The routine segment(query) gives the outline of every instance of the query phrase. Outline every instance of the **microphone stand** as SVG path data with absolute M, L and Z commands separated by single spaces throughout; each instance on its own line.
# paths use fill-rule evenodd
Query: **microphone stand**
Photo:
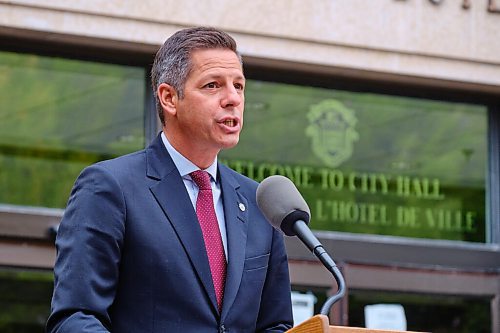
M 328 316 L 333 305 L 345 295 L 345 281 L 340 271 L 333 260 L 324 249 L 322 245 L 316 237 L 312 233 L 305 222 L 300 219 L 293 224 L 292 228 L 297 236 L 316 256 L 331 273 L 335 279 L 338 287 L 337 293 L 329 297 L 321 308 L 320 314 Z
M 331 307 L 345 295 L 345 282 L 343 276 L 338 268 L 332 260 L 334 266 L 326 267 L 332 274 L 336 281 L 338 288 L 337 293 L 329 297 L 325 302 L 320 310 L 320 314 L 327 315 L 330 313 Z M 322 247 L 320 248 L 324 251 Z

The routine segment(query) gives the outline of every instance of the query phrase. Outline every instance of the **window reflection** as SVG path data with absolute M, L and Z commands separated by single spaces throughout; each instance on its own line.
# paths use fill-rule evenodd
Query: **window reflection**
M 485 193 L 487 157 L 487 110 L 486 106 L 366 93 L 352 92 L 250 80 L 247 83 L 245 126 L 238 146 L 221 154 L 222 159 L 235 169 L 258 181 L 273 174 L 281 174 L 293 180 L 307 201 L 312 211 L 312 227 L 316 229 L 413 237 L 485 242 Z
M 6 270 L 0 270 L 0 331 L 4 333 L 25 333 L 44 332 L 45 323 L 50 310 L 50 300 L 52 295 L 53 285 L 53 280 L 52 273 L 46 272 Z
M 144 110 L 145 70 L 142 68 L 6 52 L 0 52 L 0 99 L 2 103 L 0 107 L 0 187 L 5 190 L 0 192 L 0 202 L 21 205 L 56 207 L 64 207 L 71 187 L 78 173 L 86 166 L 94 162 L 142 148 L 144 144 Z
M 424 332 L 449 333 L 468 333 L 472 332 L 485 333 L 490 332 L 491 328 L 491 323 L 490 300 L 485 298 L 459 296 L 439 295 L 424 295 L 370 291 L 351 290 L 349 296 L 349 325 L 357 327 L 365 327 L 365 307 L 368 305 L 378 304 L 401 305 L 404 309 L 407 325 L 407 330 Z

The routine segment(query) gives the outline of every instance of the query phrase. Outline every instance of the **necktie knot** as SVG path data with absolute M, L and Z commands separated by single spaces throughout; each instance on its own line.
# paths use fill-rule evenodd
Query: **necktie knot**
M 199 188 L 201 190 L 206 190 L 211 189 L 210 176 L 207 171 L 200 170 L 198 170 L 191 173 L 190 174 L 190 175 L 192 179 L 196 184 Z

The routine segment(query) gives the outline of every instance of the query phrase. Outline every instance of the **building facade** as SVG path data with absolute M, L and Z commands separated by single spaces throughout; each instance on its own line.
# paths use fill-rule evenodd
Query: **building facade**
M 156 136 L 160 127 L 152 99 L 149 72 L 156 50 L 170 34 L 185 27 L 203 25 L 224 29 L 237 39 L 247 75 L 245 126 L 238 148 L 221 152 L 220 159 L 234 169 L 258 181 L 275 174 L 287 175 L 296 185 L 312 209 L 311 226 L 343 272 L 348 288 L 347 295 L 332 308 L 331 319 L 336 324 L 365 327 L 371 305 L 402 305 L 408 330 L 442 332 L 500 332 L 500 37 L 500 0 L 317 0 L 306 3 L 293 0 L 258 1 L 124 1 L 0 0 L 0 290 L 0 332 L 40 332 L 48 313 L 52 287 L 52 270 L 55 254 L 53 239 L 73 182 L 82 168 L 94 162 L 141 149 Z M 307 295 L 315 301 L 315 313 L 337 287 L 331 276 L 297 239 L 286 238 L 292 285 L 295 295 Z

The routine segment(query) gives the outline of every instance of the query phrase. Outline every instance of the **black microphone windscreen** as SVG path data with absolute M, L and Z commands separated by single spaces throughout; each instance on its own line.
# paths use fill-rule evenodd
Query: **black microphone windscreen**
M 278 175 L 274 175 L 263 180 L 258 186 L 256 196 L 257 204 L 266 218 L 276 229 L 281 230 L 287 235 L 291 236 L 295 235 L 293 228 L 293 223 L 299 219 L 309 224 L 310 216 L 310 210 L 307 204 L 291 180 L 283 176 Z

